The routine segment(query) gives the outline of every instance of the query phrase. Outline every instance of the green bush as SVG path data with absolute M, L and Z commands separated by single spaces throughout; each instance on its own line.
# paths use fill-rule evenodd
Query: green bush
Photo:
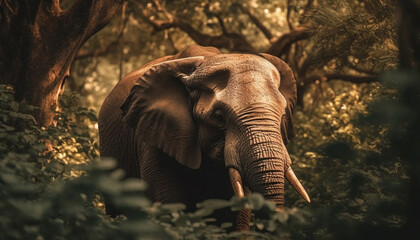
M 45 129 L 38 128 L 34 119 L 30 114 L 35 108 L 23 102 L 19 103 L 13 100 L 13 89 L 4 85 L 0 85 L 0 235 L 0 239 L 135 239 L 139 236 L 160 239 L 168 238 L 158 225 L 151 222 L 144 210 L 151 204 L 143 195 L 145 185 L 139 180 L 121 181 L 122 173 L 118 171 L 111 171 L 115 164 L 113 160 L 93 161 L 98 155 L 97 143 L 92 135 L 89 126 L 95 126 L 96 117 L 93 112 L 77 106 L 77 95 L 65 95 L 61 105 L 63 109 L 62 113 L 57 114 L 55 126 Z M 120 205 L 131 210 L 134 214 L 128 219 L 120 218 L 112 219 L 104 215 L 98 192 L 111 194 L 114 201 L 120 202 Z
M 302 179 L 312 198 L 312 203 L 306 206 L 293 191 L 285 200 L 297 206 L 305 206 L 313 215 L 312 222 L 308 225 L 306 230 L 310 239 L 367 239 L 378 238 L 391 239 L 399 236 L 407 220 L 405 212 L 407 206 L 408 164 L 397 154 L 399 146 L 394 145 L 391 141 L 393 132 L 401 135 L 406 126 L 401 122 L 396 121 L 405 109 L 401 104 L 391 106 L 398 101 L 399 95 L 397 91 L 378 84 L 362 85 L 346 84 L 339 81 L 323 85 L 323 97 L 315 101 L 306 101 L 311 106 L 296 113 L 297 136 L 288 147 L 298 176 Z M 377 111 L 388 116 L 373 117 Z M 390 76 L 389 72 L 381 77 L 382 81 Z M 313 92 L 319 90 L 314 87 Z M 398 130 L 393 129 L 397 126 Z

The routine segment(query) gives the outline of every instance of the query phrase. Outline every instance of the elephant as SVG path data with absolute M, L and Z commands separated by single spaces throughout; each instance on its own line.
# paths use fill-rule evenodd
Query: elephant
M 259 192 L 267 199 L 274 201 L 280 210 L 284 205 L 284 178 L 288 179 L 291 184 L 308 203 L 309 197 L 291 168 L 291 160 L 285 146 L 294 135 L 293 122 L 293 113 L 296 102 L 296 84 L 293 73 L 289 66 L 277 57 L 263 53 L 223 53 L 216 48 L 192 45 L 173 55 L 159 58 L 128 74 L 117 84 L 106 98 L 100 110 L 99 119 L 100 152 L 102 157 L 111 157 L 117 159 L 117 167 L 124 170 L 127 178 L 141 178 L 147 183 L 148 187 L 145 193 L 153 202 L 172 203 L 180 202 L 185 204 L 189 210 L 194 209 L 196 204 L 210 198 L 229 199 L 234 195 L 242 197 L 250 192 Z M 249 227 L 249 213 L 244 212 L 228 217 L 240 231 Z M 105 201 L 107 214 L 114 215 L 118 212 L 109 202 Z

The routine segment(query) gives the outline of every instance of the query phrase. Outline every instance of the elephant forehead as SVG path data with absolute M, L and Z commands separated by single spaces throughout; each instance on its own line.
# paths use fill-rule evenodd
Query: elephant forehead
M 254 66 L 253 70 L 264 71 L 276 70 L 275 66 L 270 62 L 264 58 L 260 56 L 252 54 L 219 54 L 209 59 L 207 63 L 211 66 L 224 66 L 231 69 L 233 71 L 237 70 L 237 67 L 242 65 L 250 67 Z
M 225 80 L 229 79 L 236 78 L 234 77 L 248 78 L 255 81 L 262 80 L 272 80 L 277 86 L 279 85 L 280 77 L 279 73 L 276 67 L 270 62 L 264 58 L 260 56 L 251 54 L 219 54 L 209 59 L 202 65 L 199 67 L 198 71 L 201 76 L 211 76 L 217 72 L 227 72 L 230 74 L 224 74 L 230 76 Z M 210 78 L 212 79 L 206 79 L 211 81 L 216 79 Z
M 227 104 L 233 109 L 241 109 L 250 104 L 260 104 L 274 106 L 278 106 L 280 103 L 282 109 L 285 101 L 278 90 L 280 82 L 280 75 L 276 67 L 270 62 L 264 58 L 257 55 L 249 54 L 221 54 L 213 57 L 199 67 L 202 72 L 201 76 L 205 85 L 214 90 L 216 99 Z M 215 84 L 222 78 L 216 79 L 212 77 L 217 75 L 213 73 L 226 71 L 230 74 L 224 74 L 229 78 L 224 78 L 226 81 L 224 87 L 220 88 L 221 84 Z

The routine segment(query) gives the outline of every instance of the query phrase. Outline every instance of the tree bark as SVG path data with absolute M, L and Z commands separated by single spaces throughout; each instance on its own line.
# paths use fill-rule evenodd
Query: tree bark
M 57 103 L 58 97 L 61 93 L 64 80 L 69 74 L 70 67 L 78 51 L 85 41 L 107 24 L 117 12 L 124 0 L 113 1 L 99 0 L 76 0 L 68 10 L 62 10 L 58 0 L 22 0 L 18 1 L 2 0 L 0 6 L 0 83 L 13 85 L 15 92 L 15 97 L 17 101 L 25 100 L 38 108 L 34 114 L 39 126 L 49 126 L 53 121 L 53 111 Z

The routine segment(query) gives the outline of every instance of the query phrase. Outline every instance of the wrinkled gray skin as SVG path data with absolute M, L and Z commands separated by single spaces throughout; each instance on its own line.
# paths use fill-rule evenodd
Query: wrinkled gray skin
M 128 177 L 135 177 L 143 179 L 148 183 L 147 195 L 151 200 L 165 203 L 184 202 L 191 211 L 196 203 L 211 198 L 230 199 L 234 194 L 229 178 L 228 168 L 235 168 L 240 174 L 246 191 L 257 192 L 276 202 L 279 207 L 284 206 L 284 170 L 291 164 L 285 145 L 293 133 L 292 115 L 296 100 L 296 85 L 290 68 L 278 58 L 265 54 L 223 54 L 215 48 L 196 46 L 190 46 L 176 55 L 158 59 L 129 74 L 118 83 L 103 103 L 99 117 L 99 123 L 101 155 L 117 158 L 118 167 L 124 169 Z M 233 221 L 238 229 L 247 229 L 249 221 L 249 212 L 243 211 L 236 216 L 220 214 L 221 221 Z M 106 202 L 107 213 L 113 215 L 119 212 Z

